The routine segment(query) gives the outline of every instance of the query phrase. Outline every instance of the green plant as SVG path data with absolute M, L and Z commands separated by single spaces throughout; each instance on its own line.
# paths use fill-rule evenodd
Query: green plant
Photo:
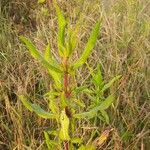
M 49 104 L 48 106 L 51 111 L 52 112 L 48 112 L 44 110 L 38 105 L 30 102 L 25 95 L 22 94 L 18 96 L 26 108 L 35 113 L 39 116 L 43 118 L 50 119 L 55 119 L 57 123 L 57 128 L 53 130 L 49 131 L 44 131 L 45 140 L 47 145 L 48 149 L 61 149 L 64 144 L 64 150 L 75 149 L 83 150 L 86 149 L 95 149 L 94 145 L 83 146 L 83 140 L 75 136 L 75 128 L 77 124 L 78 119 L 82 119 L 86 118 L 90 119 L 93 118 L 97 119 L 99 112 L 104 117 L 107 123 L 109 123 L 109 118 L 105 110 L 112 104 L 113 100 L 113 96 L 111 95 L 106 98 L 104 96 L 104 92 L 112 85 L 114 81 L 120 78 L 120 75 L 111 80 L 108 84 L 104 84 L 99 66 L 97 67 L 97 71 L 95 74 L 92 69 L 88 65 L 92 78 L 92 82 L 95 88 L 91 89 L 88 87 L 78 87 L 74 79 L 76 78 L 76 70 L 84 64 L 91 53 L 92 49 L 93 49 L 97 39 L 101 25 L 100 22 L 96 23 L 89 38 L 84 50 L 79 59 L 74 62 L 72 61 L 71 57 L 77 44 L 77 40 L 76 33 L 78 30 L 78 26 L 73 29 L 69 29 L 66 37 L 65 31 L 67 26 L 67 22 L 64 17 L 60 9 L 54 0 L 54 7 L 55 7 L 58 19 L 58 51 L 62 62 L 59 62 L 52 56 L 51 51 L 50 44 L 47 45 L 43 56 L 30 40 L 22 36 L 20 38 L 29 50 L 31 54 L 35 59 L 39 60 L 44 67 L 48 70 L 48 72 L 54 81 L 53 88 L 43 96 L 48 100 Z M 81 92 L 88 92 L 91 99 L 91 104 L 87 109 L 83 101 L 78 99 L 77 95 Z M 85 108 L 87 111 L 83 111 Z

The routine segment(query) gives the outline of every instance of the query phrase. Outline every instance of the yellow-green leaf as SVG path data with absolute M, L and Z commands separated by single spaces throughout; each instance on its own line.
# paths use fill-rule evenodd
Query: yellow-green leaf
M 88 40 L 88 41 L 82 54 L 80 58 L 73 64 L 73 68 L 75 69 L 79 67 L 85 63 L 91 52 L 95 45 L 97 38 L 99 34 L 100 26 L 100 22 L 98 22 L 93 29 L 89 39 Z
M 65 111 L 66 110 L 63 110 L 60 115 L 60 119 L 61 127 L 60 131 L 59 136 L 61 140 L 70 140 L 69 131 L 69 119 L 66 114 Z
M 106 84 L 104 86 L 101 91 L 102 92 L 103 92 L 112 86 L 113 83 L 121 78 L 121 75 L 119 75 L 115 77 L 110 81 Z
M 65 30 L 67 23 L 64 16 L 63 15 L 63 14 L 58 5 L 56 0 L 53 1 L 54 5 L 54 6 L 56 10 L 58 21 L 58 47 L 60 56 L 63 56 L 64 54 L 64 53 L 65 47 L 64 49 L 65 43 Z
M 41 4 L 45 2 L 47 0 L 38 0 L 38 3 Z
M 52 60 L 52 57 L 51 50 L 49 42 L 45 49 L 44 57 L 47 62 L 48 60 L 48 62 Z
M 52 57 L 51 51 L 50 44 L 48 44 L 45 49 L 44 57 L 46 61 L 47 61 L 55 67 L 58 68 L 58 63 L 57 65 L 56 59 L 55 61 Z M 50 75 L 54 80 L 55 84 L 58 89 L 61 89 L 62 88 L 61 79 L 61 74 L 54 71 L 50 69 L 48 69 L 48 71 Z
M 32 112 L 33 110 L 32 105 L 27 99 L 24 95 L 20 95 L 18 96 L 19 98 L 22 102 L 25 107 Z
M 104 101 L 98 106 L 90 110 L 90 111 L 78 114 L 75 114 L 74 117 L 77 118 L 87 118 L 85 117 L 91 118 L 95 116 L 98 111 L 102 110 L 106 110 L 112 103 L 114 99 L 112 95 L 111 95 L 107 97 L 105 101 Z
M 96 148 L 92 145 L 88 145 L 86 146 L 82 145 L 78 150 L 96 150 Z
M 32 42 L 28 39 L 22 36 L 20 36 L 21 41 L 24 43 L 29 50 L 32 56 L 40 61 L 46 68 L 56 72 L 59 73 L 63 72 L 58 68 L 57 68 L 48 62 L 40 53 L 36 48 Z
M 51 113 L 47 112 L 40 107 L 39 105 L 35 104 L 32 103 L 28 101 L 26 97 L 23 95 L 19 95 L 19 98 L 22 102 L 24 106 L 32 112 L 34 111 L 37 115 L 43 118 L 56 118 L 56 115 L 55 115 Z

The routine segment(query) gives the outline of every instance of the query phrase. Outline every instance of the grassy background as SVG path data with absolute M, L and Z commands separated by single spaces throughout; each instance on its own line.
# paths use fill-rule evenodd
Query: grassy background
M 59 0 L 60 5 L 68 19 L 73 24 L 82 16 L 83 20 L 79 35 L 79 45 L 75 57 L 80 53 L 86 42 L 92 27 L 97 20 L 102 20 L 102 28 L 100 36 L 88 63 L 93 67 L 100 62 L 105 81 L 109 81 L 114 76 L 119 74 L 123 77 L 120 82 L 111 87 L 110 91 L 116 94 L 116 99 L 113 107 L 109 108 L 110 124 L 114 129 L 109 138 L 102 149 L 129 150 L 149 150 L 150 144 L 150 56 L 150 4 L 149 0 L 75 0 L 67 1 Z M 56 36 L 57 32 L 55 11 L 50 1 L 44 4 L 38 4 L 36 0 L 9 0 L 1 0 L 0 3 L 0 150 L 46 150 L 43 135 L 43 130 L 49 128 L 53 128 L 54 122 L 38 118 L 35 114 L 31 113 L 23 107 L 16 95 L 20 87 L 24 88 L 23 90 L 32 96 L 32 99 L 44 107 L 47 103 L 42 97 L 43 93 L 49 90 L 51 80 L 44 70 L 30 55 L 18 39 L 18 35 L 24 35 L 30 37 L 41 51 L 42 51 L 49 40 L 51 44 L 53 53 L 57 59 L 56 42 Z M 78 82 L 82 84 L 88 84 L 90 78 L 88 70 L 85 66 L 78 71 Z M 109 125 L 101 121 L 97 126 L 100 130 L 105 128 Z M 81 122 L 80 126 L 93 127 L 89 122 Z M 88 135 L 88 129 L 78 135 Z

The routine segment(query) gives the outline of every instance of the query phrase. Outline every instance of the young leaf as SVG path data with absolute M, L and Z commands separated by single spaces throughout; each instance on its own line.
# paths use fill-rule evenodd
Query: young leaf
M 58 47 L 60 56 L 63 56 L 65 48 L 64 49 L 65 43 L 65 30 L 67 23 L 63 15 L 63 14 L 60 9 L 58 5 L 57 4 L 56 0 L 54 0 L 53 4 L 54 2 L 54 7 L 55 7 L 58 19 Z
M 100 23 L 99 22 L 95 25 L 94 29 L 93 29 L 89 39 L 88 40 L 88 41 L 82 54 L 80 58 L 73 64 L 73 68 L 76 69 L 85 63 L 91 52 L 94 47 L 95 44 L 98 36 L 99 34 L 100 27 Z
M 109 117 L 106 111 L 104 110 L 102 110 L 100 111 L 105 120 L 103 121 L 106 121 L 107 124 L 109 124 Z
M 85 106 L 84 102 L 78 99 L 73 99 L 74 102 L 79 106 L 84 108 Z
M 22 102 L 24 106 L 32 112 L 34 111 L 37 115 L 43 118 L 56 118 L 56 115 L 50 113 L 43 110 L 39 105 L 35 104 L 32 103 L 28 101 L 26 97 L 22 95 L 19 95 L 19 98 Z
M 83 142 L 81 138 L 72 138 L 71 141 L 71 143 L 76 144 L 81 144 Z
M 66 44 L 67 54 L 66 53 L 67 58 L 69 55 L 70 57 L 73 52 L 76 46 L 78 38 L 77 40 L 77 34 L 79 29 L 79 25 L 74 28 L 69 28 L 68 31 L 68 36 Z
M 41 4 L 45 2 L 47 0 L 38 0 L 38 3 Z
M 47 62 L 48 60 L 48 62 L 52 60 L 52 57 L 51 50 L 49 42 L 45 49 L 44 57 Z
M 108 82 L 110 83 L 105 84 L 101 91 L 102 92 L 103 92 L 112 86 L 113 83 L 121 78 L 121 75 L 119 75 L 115 77 L 110 81 Z
M 50 98 L 49 107 L 54 114 L 58 114 L 59 111 L 58 104 L 57 104 L 55 99 L 54 98 Z
M 93 81 L 94 85 L 98 86 L 102 86 L 101 85 L 103 82 L 102 74 L 100 69 L 100 65 L 98 63 L 97 69 L 95 74 L 93 74 Z
M 24 95 L 20 95 L 18 96 L 19 98 L 22 102 L 25 107 L 32 112 L 33 110 L 32 105 L 27 99 Z
M 75 116 L 73 117 L 77 118 L 81 119 L 79 118 L 84 118 L 88 117 L 89 118 L 94 118 L 92 117 L 96 116 L 97 112 L 101 110 L 106 110 L 112 103 L 114 99 L 112 95 L 111 95 L 107 97 L 105 101 L 104 101 L 98 106 L 90 110 L 90 111 L 78 114 L 73 115 Z
M 46 144 L 48 148 L 48 150 L 52 150 L 56 148 L 58 144 L 59 143 L 53 140 L 50 140 L 49 135 L 48 133 L 44 131 L 44 135 Z
M 96 148 L 92 145 L 88 145 L 86 146 L 82 145 L 81 148 L 80 146 L 78 150 L 96 150 Z
M 65 140 L 70 140 L 69 131 L 69 119 L 66 114 L 65 110 L 63 110 L 60 115 L 60 119 L 61 127 L 59 135 L 60 139 Z
M 25 43 L 26 46 L 29 50 L 32 56 L 37 59 L 41 61 L 41 62 L 46 68 L 56 72 L 59 73 L 63 72 L 58 68 L 55 67 L 46 60 L 44 58 L 36 48 L 30 40 L 22 36 L 20 36 L 21 41 L 24 43 Z
M 44 55 L 45 60 L 47 61 L 55 67 L 58 68 L 58 64 L 57 63 L 52 57 L 50 46 L 50 45 L 49 43 L 46 47 Z M 54 80 L 55 84 L 58 89 L 61 89 L 62 88 L 61 81 L 61 74 L 58 73 L 50 69 L 48 69 L 48 71 L 50 75 Z
M 45 119 L 50 118 L 56 118 L 56 115 L 52 114 L 48 112 L 47 112 L 40 107 L 40 106 L 36 104 L 32 104 L 33 109 L 36 114 L 43 118 L 47 118 Z

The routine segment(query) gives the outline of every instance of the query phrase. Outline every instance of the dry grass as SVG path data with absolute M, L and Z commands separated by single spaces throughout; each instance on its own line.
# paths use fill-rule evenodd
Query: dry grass
M 102 149 L 129 150 L 149 150 L 150 144 L 150 66 L 150 4 L 149 0 L 110 0 L 106 1 L 92 0 L 82 0 L 64 1 L 60 0 L 60 7 L 64 10 L 65 14 L 74 23 L 81 15 L 84 19 L 81 28 L 78 51 L 75 55 L 77 58 L 88 37 L 87 33 L 99 18 L 103 21 L 101 34 L 93 53 L 89 59 L 89 63 L 92 67 L 97 63 L 101 64 L 103 73 L 106 81 L 116 75 L 121 74 L 123 78 L 120 83 L 115 85 L 111 88 L 111 92 L 116 93 L 116 100 L 113 107 L 109 109 L 110 121 L 110 126 L 114 128 L 109 139 Z M 47 74 L 38 63 L 31 58 L 27 51 L 18 40 L 18 36 L 22 34 L 31 37 L 39 48 L 42 50 L 47 42 L 50 41 L 54 55 L 57 57 L 56 46 L 56 19 L 55 12 L 51 4 L 38 5 L 36 1 L 25 0 L 23 3 L 21 0 L 8 0 L 4 1 L 0 1 L 0 74 L 0 150 L 46 150 L 43 138 L 43 130 L 49 128 L 53 128 L 54 122 L 37 118 L 37 116 L 27 111 L 18 99 L 16 95 L 20 86 L 24 87 L 24 91 L 30 94 L 32 98 L 43 106 L 47 103 L 41 96 L 44 92 L 49 90 L 49 85 L 51 84 L 51 80 Z M 89 75 L 86 66 L 78 71 L 78 82 L 88 84 Z M 96 126 L 100 129 L 104 129 L 108 124 L 101 122 Z M 82 122 L 81 126 L 92 126 L 89 122 Z M 84 135 L 88 134 L 88 130 L 84 130 Z

